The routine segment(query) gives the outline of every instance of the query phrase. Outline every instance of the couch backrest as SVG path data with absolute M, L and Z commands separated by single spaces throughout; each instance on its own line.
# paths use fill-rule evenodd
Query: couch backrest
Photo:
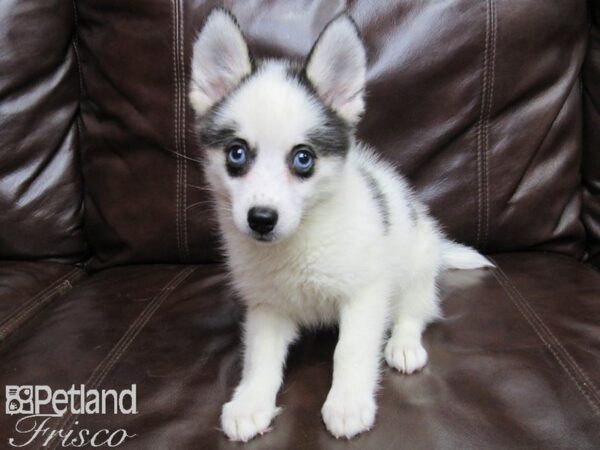
M 580 75 L 588 32 L 585 0 L 461 0 L 442 2 L 435 0 L 358 0 L 347 3 L 364 36 L 369 55 L 367 111 L 358 135 L 376 148 L 416 185 L 417 190 L 452 237 L 488 251 L 531 249 L 559 251 L 581 257 L 583 250 L 580 179 L 582 110 Z M 79 0 L 77 35 L 82 68 L 83 167 L 86 184 L 86 227 L 95 256 L 91 268 L 126 262 L 211 261 L 218 254 L 208 192 L 203 187 L 200 166 L 189 160 L 202 153 L 191 132 L 193 116 L 187 100 L 192 42 L 214 2 L 173 0 Z M 304 56 L 325 24 L 347 5 L 342 1 L 320 0 L 306 2 L 268 1 L 229 1 L 224 4 L 236 14 L 256 56 Z
M 6 0 L 0 3 L 0 259 L 38 259 L 71 262 L 80 260 L 85 254 L 83 227 L 82 180 L 77 149 L 78 136 L 76 119 L 78 111 L 79 81 L 76 57 L 72 43 L 74 16 L 73 2 L 62 0 Z
M 582 166 L 583 186 L 583 221 L 587 231 L 588 241 L 588 257 L 596 266 L 600 267 L 600 1 L 596 0 L 591 3 L 591 25 L 587 52 L 583 70 L 583 142 L 583 162 Z

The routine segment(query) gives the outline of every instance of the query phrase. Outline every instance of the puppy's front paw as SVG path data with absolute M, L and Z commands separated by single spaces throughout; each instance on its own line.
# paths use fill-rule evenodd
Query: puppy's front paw
M 370 429 L 374 424 L 376 412 L 376 405 L 375 400 L 372 395 L 353 392 L 345 395 L 332 389 L 329 394 L 322 408 L 322 416 L 327 429 L 337 438 L 345 438 L 349 439 L 357 435 Z
M 387 344 L 384 353 L 387 364 L 402 373 L 409 374 L 422 369 L 426 365 L 428 357 L 426 350 L 419 341 L 412 341 L 401 339 L 395 339 L 392 337 Z
M 268 431 L 270 423 L 280 410 L 273 404 L 268 403 L 261 399 L 255 398 L 243 397 L 235 398 L 223 406 L 221 418 L 221 427 L 230 440 L 247 442 L 258 434 L 263 434 Z

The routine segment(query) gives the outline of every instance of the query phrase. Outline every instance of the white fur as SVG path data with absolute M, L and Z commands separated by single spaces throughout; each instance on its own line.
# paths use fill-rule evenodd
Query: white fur
M 324 109 L 297 80 L 289 77 L 286 62 L 269 61 L 224 99 L 217 120 L 225 124 L 235 124 L 238 137 L 257 150 L 256 159 L 246 175 L 235 177 L 228 176 L 222 148 L 207 149 L 205 169 L 209 184 L 215 193 L 218 217 L 234 285 L 246 304 L 244 369 L 242 379 L 230 402 L 223 407 L 221 425 L 228 438 L 245 441 L 266 431 L 277 414 L 276 396 L 281 384 L 288 345 L 296 338 L 299 328 L 340 324 L 339 341 L 335 349 L 333 383 L 321 411 L 327 429 L 336 437 L 350 438 L 373 426 L 376 413 L 375 397 L 382 351 L 388 364 L 403 373 L 412 373 L 424 367 L 428 357 L 420 339 L 425 326 L 440 315 L 435 281 L 442 268 L 478 268 L 491 264 L 474 250 L 448 241 L 424 206 L 416 200 L 404 179 L 363 144 L 353 142 L 346 156 L 319 155 L 313 176 L 304 180 L 293 176 L 286 162 L 291 148 L 306 141 L 306 136 L 326 120 Z M 331 103 L 350 122 L 357 117 L 363 97 L 347 97 L 347 92 L 363 90 L 365 62 L 361 49 L 339 37 L 350 32 L 358 39 L 351 21 L 343 16 L 331 24 L 317 44 L 308 63 L 315 80 L 326 80 L 332 76 L 325 62 L 345 57 L 359 64 L 357 84 L 347 83 L 351 74 L 343 74 L 344 85 L 353 87 Z M 254 206 L 266 206 L 277 209 L 279 216 L 272 243 L 255 241 L 246 223 L 248 210 Z M 387 224 L 365 172 L 377 183 L 388 207 Z M 192 75 L 200 86 L 211 69 L 206 67 Z M 391 328 L 391 334 L 383 351 L 384 337 Z M 194 67 L 201 65 L 194 54 Z M 332 98 L 321 94 L 324 103 Z
M 279 211 L 279 219 L 276 233 L 279 238 L 285 238 L 296 230 L 302 218 L 302 212 L 321 196 L 326 196 L 329 189 L 326 184 L 316 181 L 335 181 L 332 175 L 338 172 L 341 161 L 323 159 L 315 177 L 300 183 L 281 183 L 292 178 L 288 170 L 286 160 L 281 153 L 304 141 L 307 130 L 318 126 L 324 119 L 323 113 L 313 99 L 308 96 L 304 87 L 286 76 L 287 63 L 279 61 L 266 61 L 256 75 L 245 82 L 243 86 L 226 99 L 220 119 L 223 123 L 237 123 L 239 128 L 238 135 L 255 148 L 260 148 L 260 154 L 251 171 L 242 178 L 228 177 L 221 152 L 207 152 L 205 171 L 209 182 L 216 191 L 236 201 L 228 203 L 235 227 L 248 231 L 247 212 L 253 206 L 268 206 Z M 222 224 L 226 226 L 227 219 L 223 217 Z
M 493 264 L 487 259 L 473 249 L 469 247 L 456 243 L 450 240 L 444 240 L 442 248 L 442 256 L 444 267 L 450 269 L 472 269 L 486 267 L 493 267 Z

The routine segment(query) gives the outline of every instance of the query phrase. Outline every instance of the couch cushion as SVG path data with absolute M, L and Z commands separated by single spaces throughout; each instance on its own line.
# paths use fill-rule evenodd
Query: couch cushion
M 214 259 L 214 235 L 210 234 L 211 224 L 206 215 L 206 195 L 201 185 L 199 165 L 189 160 L 194 144 L 191 134 L 190 112 L 187 106 L 187 77 L 185 70 L 192 31 L 180 1 L 148 0 L 143 1 L 113 0 L 101 2 L 85 0 L 78 2 L 78 46 L 81 57 L 84 87 L 82 110 L 84 135 L 83 150 L 83 169 L 86 182 L 86 224 L 95 256 L 89 267 L 94 268 L 121 263 L 144 262 L 176 262 L 191 259 L 198 262 Z
M 247 448 L 268 449 L 296 448 L 317 449 L 354 448 L 534 448 L 591 449 L 600 447 L 600 302 L 600 274 L 569 258 L 546 254 L 534 253 L 497 256 L 498 269 L 490 271 L 456 271 L 445 274 L 441 287 L 445 319 L 429 327 L 424 338 L 431 362 L 422 373 L 405 377 L 385 367 L 379 399 L 380 408 L 375 428 L 352 442 L 336 441 L 324 429 L 319 413 L 331 380 L 335 332 L 306 333 L 291 351 L 283 388 L 277 401 L 285 408 L 275 421 L 272 432 L 247 444 Z M 83 383 L 88 387 L 123 389 L 137 383 L 137 415 L 71 415 L 51 421 L 51 427 L 123 430 L 138 435 L 119 448 L 240 448 L 228 441 L 217 428 L 221 405 L 228 399 L 240 375 L 239 311 L 227 288 L 227 276 L 217 267 L 148 266 L 108 269 L 89 278 L 40 315 L 39 325 L 0 353 L 0 384 L 41 384 L 65 388 Z M 16 415 L 0 422 L 0 437 L 14 436 Z
M 0 253 L 0 259 L 40 259 L 67 262 L 79 261 L 84 255 L 82 186 L 78 152 L 77 121 L 79 89 L 79 78 L 75 51 L 72 45 L 74 14 L 73 2 L 65 0 L 6 0 L 0 4 Z
M 372 144 L 414 182 L 420 194 L 453 237 L 487 250 L 546 249 L 581 256 L 583 231 L 580 221 L 581 98 L 578 79 L 587 37 L 586 1 L 553 2 L 500 0 L 412 1 L 358 0 L 349 7 L 364 36 L 369 55 L 367 113 L 360 127 L 360 137 Z M 86 96 L 83 105 L 85 136 L 84 171 L 87 185 L 86 210 L 90 239 L 97 256 L 91 268 L 126 262 L 205 261 L 215 259 L 215 244 L 207 191 L 202 187 L 200 165 L 194 162 L 201 154 L 191 132 L 193 116 L 187 104 L 191 44 L 214 2 L 112 0 L 105 2 L 78 0 L 80 48 Z M 344 2 L 317 1 L 310 4 L 271 1 L 229 2 L 257 56 L 305 56 L 324 25 L 342 9 Z
M 0 261 L 0 344 L 26 324 L 47 305 L 69 291 L 78 280 L 82 278 L 83 272 L 80 268 L 62 264 L 38 262 Z

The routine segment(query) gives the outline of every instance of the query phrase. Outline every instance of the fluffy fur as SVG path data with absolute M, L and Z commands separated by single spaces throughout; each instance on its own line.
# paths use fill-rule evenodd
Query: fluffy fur
M 288 346 L 297 338 L 299 328 L 339 324 L 339 341 L 335 349 L 333 383 L 321 411 L 326 428 L 336 437 L 350 438 L 372 427 L 376 416 L 376 394 L 382 350 L 388 365 L 407 375 L 424 367 L 428 355 L 420 339 L 425 326 L 440 315 L 435 281 L 442 268 L 470 269 L 492 265 L 473 249 L 446 240 L 435 221 L 392 166 L 378 159 L 368 147 L 354 140 L 354 127 L 363 111 L 366 74 L 366 53 L 352 18 L 343 14 L 327 25 L 304 64 L 270 60 L 254 64 L 237 23 L 230 13 L 220 8 L 211 13 L 194 46 L 191 101 L 198 115 L 197 130 L 205 150 L 205 175 L 215 195 L 217 213 L 234 285 L 247 306 L 244 327 L 244 367 L 241 382 L 222 411 L 221 426 L 229 439 L 245 441 L 266 431 L 277 413 L 276 396 L 281 384 Z M 252 207 L 266 207 L 278 214 L 273 230 L 259 235 L 250 225 L 249 212 Z M 314 168 L 309 176 L 299 176 L 289 164 L 300 144 L 314 153 Z M 248 162 L 237 173 L 227 166 L 228 148 L 240 140 L 244 143 Z

